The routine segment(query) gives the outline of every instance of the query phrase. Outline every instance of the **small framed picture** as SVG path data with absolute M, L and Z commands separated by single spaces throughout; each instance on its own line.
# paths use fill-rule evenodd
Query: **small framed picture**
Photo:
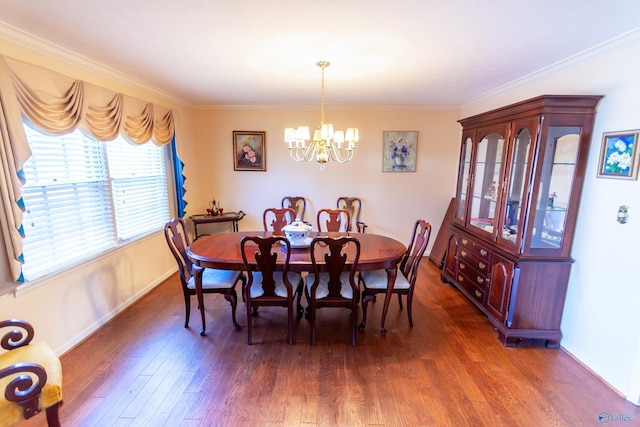
M 418 131 L 383 131 L 383 172 L 416 172 L 417 146 Z
M 266 143 L 264 131 L 233 131 L 234 170 L 239 171 L 266 171 L 265 145 Z
M 638 167 L 638 150 L 637 146 L 640 130 L 630 130 L 632 131 L 614 132 L 607 132 L 603 133 L 603 137 L 598 172 L 598 177 L 605 178 L 629 179 L 633 180 L 637 179 Z

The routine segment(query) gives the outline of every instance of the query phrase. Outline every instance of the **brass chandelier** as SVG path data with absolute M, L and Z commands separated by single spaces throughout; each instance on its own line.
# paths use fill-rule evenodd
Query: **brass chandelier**
M 309 143 L 310 137 L 309 126 L 290 127 L 285 129 L 284 134 L 285 143 L 287 143 L 291 158 L 296 161 L 310 161 L 315 160 L 320 163 L 320 169 L 324 170 L 326 164 L 330 159 L 340 163 L 345 163 L 352 159 L 354 151 L 357 147 L 357 143 L 359 139 L 359 132 L 358 128 L 347 128 L 346 133 L 341 130 L 334 131 L 333 125 L 324 122 L 324 93 L 325 89 L 324 76 L 325 68 L 329 66 L 331 62 L 325 61 L 319 61 L 315 64 L 322 69 L 321 104 L 321 117 L 320 126 L 314 131 L 313 140 Z

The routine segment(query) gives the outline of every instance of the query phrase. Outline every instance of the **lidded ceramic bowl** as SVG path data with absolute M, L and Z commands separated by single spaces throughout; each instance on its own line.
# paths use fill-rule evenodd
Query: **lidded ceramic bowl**
M 292 245 L 303 245 L 307 243 L 307 240 L 312 229 L 310 225 L 303 222 L 297 217 L 292 223 L 282 228 L 284 232 L 286 237 Z

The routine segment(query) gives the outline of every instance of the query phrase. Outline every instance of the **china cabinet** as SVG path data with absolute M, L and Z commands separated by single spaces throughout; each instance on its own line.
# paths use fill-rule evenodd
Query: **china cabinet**
M 571 250 L 596 107 L 602 96 L 579 96 L 545 95 L 461 120 L 462 139 L 454 216 L 448 225 L 447 249 L 441 279 L 454 285 L 487 316 L 505 345 L 512 346 L 522 339 L 544 339 L 548 347 L 558 347 L 561 339 L 560 324 L 572 260 Z

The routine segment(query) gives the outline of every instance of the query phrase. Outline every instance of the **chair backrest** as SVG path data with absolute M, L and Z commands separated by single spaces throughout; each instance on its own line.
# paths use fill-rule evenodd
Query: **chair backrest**
M 337 199 L 337 203 L 336 205 L 338 209 L 343 209 L 349 211 L 351 220 L 350 230 L 356 230 L 359 232 L 364 232 L 364 230 L 361 226 L 361 218 L 362 202 L 360 198 L 356 197 L 350 197 L 342 196 Z
M 178 265 L 181 278 L 182 279 L 184 287 L 191 277 L 192 267 L 192 262 L 185 251 L 190 244 L 189 236 L 186 231 L 184 220 L 181 218 L 174 218 L 165 224 L 164 229 L 165 238 L 170 249 Z
M 295 210 L 295 214 L 294 218 L 298 218 L 304 222 L 304 218 L 306 210 L 306 199 L 301 196 L 286 196 L 282 198 L 281 205 L 283 209 L 289 207 Z
M 291 208 L 266 208 L 263 213 L 263 225 L 265 231 L 273 231 L 275 235 L 281 236 L 285 234 L 281 229 L 292 222 L 295 218 L 295 211 Z
M 323 208 L 318 211 L 317 216 L 317 226 L 319 232 L 327 231 L 330 232 L 346 232 L 351 231 L 350 225 L 351 219 L 349 211 L 344 209 L 331 209 Z
M 357 266 L 360 255 L 360 243 L 357 238 L 350 236 L 342 236 L 337 238 L 327 237 L 317 237 L 312 240 L 310 247 L 311 260 L 315 279 L 312 285 L 311 293 L 313 296 L 320 280 L 320 272 L 329 273 L 328 289 L 329 293 L 326 298 L 343 299 L 341 295 L 341 276 L 344 271 L 349 271 L 349 281 L 353 291 L 354 298 L 359 299 L 359 288 L 356 279 Z M 322 254 L 324 261 L 323 269 L 321 269 L 317 259 L 318 254 Z M 352 264 L 347 268 L 348 263 Z
M 406 251 L 400 263 L 399 270 L 407 279 L 412 286 L 414 286 L 418 272 L 420 263 L 422 259 L 430 238 L 431 230 L 431 224 L 421 219 L 418 219 L 414 225 L 410 242 Z
M 265 237 L 257 236 L 244 236 L 241 241 L 241 252 L 245 268 L 248 278 L 246 289 L 251 289 L 254 279 L 254 271 L 260 271 L 262 278 L 263 297 L 277 297 L 275 290 L 276 284 L 274 277 L 276 270 L 278 253 L 274 251 L 283 251 L 285 257 L 282 278 L 287 290 L 288 297 L 293 298 L 293 288 L 288 279 L 287 274 L 289 270 L 290 252 L 290 244 L 288 240 L 281 236 L 273 236 Z M 279 242 L 283 247 L 279 246 L 274 250 L 274 245 Z M 254 251 L 249 255 L 248 251 Z

